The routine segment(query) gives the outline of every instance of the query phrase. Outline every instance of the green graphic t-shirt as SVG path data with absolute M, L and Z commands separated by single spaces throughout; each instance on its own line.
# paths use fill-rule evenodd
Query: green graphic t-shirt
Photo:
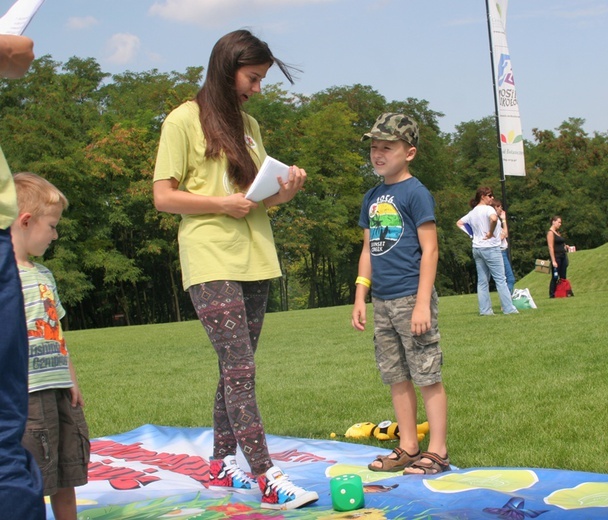
M 29 350 L 29 393 L 52 388 L 69 388 L 73 386 L 69 369 L 69 354 L 66 347 L 60 320 L 66 314 L 57 292 L 56 283 L 52 274 L 48 269 L 39 264 L 34 264 L 34 268 L 19 265 L 19 272 L 22 283 L 28 332 Z

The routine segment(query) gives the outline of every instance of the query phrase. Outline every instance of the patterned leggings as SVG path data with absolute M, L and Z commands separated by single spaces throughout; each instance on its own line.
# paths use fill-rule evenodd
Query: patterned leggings
M 228 455 L 235 455 L 238 443 L 252 471 L 256 477 L 267 471 L 272 465 L 266 442 L 266 438 L 255 395 L 255 364 L 254 357 L 265 314 L 270 282 L 265 280 L 260 282 L 213 281 L 191 286 L 189 292 L 196 312 L 218 356 L 220 376 L 214 403 L 214 458 L 223 458 Z

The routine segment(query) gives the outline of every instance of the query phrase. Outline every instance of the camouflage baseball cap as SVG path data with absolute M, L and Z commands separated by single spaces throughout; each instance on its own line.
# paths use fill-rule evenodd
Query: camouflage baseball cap
M 419 131 L 417 123 L 411 118 L 402 114 L 394 113 L 384 113 L 378 117 L 370 132 L 364 134 L 361 140 L 365 140 L 369 138 L 390 141 L 403 140 L 412 146 L 417 147 L 419 136 Z

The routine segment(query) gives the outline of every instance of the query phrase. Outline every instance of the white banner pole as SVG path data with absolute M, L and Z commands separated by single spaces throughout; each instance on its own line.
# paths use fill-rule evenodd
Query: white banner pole
M 495 106 L 501 163 L 501 181 L 506 175 L 517 176 L 525 176 L 525 164 L 522 129 L 513 74 L 506 36 L 506 13 L 508 0 L 486 0 L 486 4 L 488 20 L 495 101 Z

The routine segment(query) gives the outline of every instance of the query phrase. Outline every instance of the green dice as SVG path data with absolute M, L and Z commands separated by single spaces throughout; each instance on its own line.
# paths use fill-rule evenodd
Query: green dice
M 330 489 L 333 509 L 337 511 L 350 511 L 363 508 L 365 503 L 364 498 L 364 494 L 362 480 L 359 475 L 351 474 L 346 474 L 330 479 Z

